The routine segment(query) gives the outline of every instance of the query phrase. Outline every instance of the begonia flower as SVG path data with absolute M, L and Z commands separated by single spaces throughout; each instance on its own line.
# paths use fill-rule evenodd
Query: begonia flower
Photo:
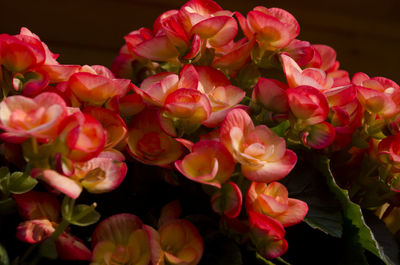
M 153 265 L 163 265 L 167 264 L 180 265 L 195 265 L 199 263 L 202 256 L 204 247 L 203 245 L 203 241 L 195 226 L 187 220 L 180 219 L 176 219 L 165 223 L 156 231 L 151 228 L 149 229 L 151 237 L 152 261 Z
M 145 109 L 145 110 L 133 117 L 133 118 L 129 126 L 128 135 L 128 150 L 132 157 L 146 164 L 162 166 L 166 166 L 180 158 L 184 151 L 184 147 L 178 142 L 164 132 L 160 126 L 159 121 L 158 123 L 159 115 L 158 110 L 154 109 Z
M 288 198 L 288 192 L 285 186 L 276 181 L 268 184 L 253 182 L 248 191 L 246 197 L 246 210 L 248 211 L 261 213 L 274 219 L 285 227 L 294 225 L 302 221 L 308 211 L 308 207 L 306 203 L 296 199 Z
M 213 211 L 229 218 L 236 218 L 240 213 L 242 206 L 242 194 L 239 187 L 233 182 L 230 181 L 223 184 L 221 188 L 214 193 L 211 199 L 211 204 Z
M 391 80 L 386 78 L 380 77 L 369 78 L 369 76 L 363 73 L 359 72 L 354 75 L 352 81 L 357 87 L 357 97 L 362 105 L 366 108 L 367 111 L 377 114 L 385 118 L 388 117 L 388 118 L 392 117 L 400 112 L 400 106 L 399 108 L 400 98 L 400 88 L 398 84 Z
M 287 175 L 292 169 L 296 163 L 297 157 L 293 151 L 286 149 L 286 144 L 285 140 L 277 135 L 265 125 L 254 126 L 253 122 L 248 114 L 244 110 L 238 109 L 234 109 L 228 113 L 220 128 L 220 138 L 222 142 L 232 154 L 235 160 L 241 164 L 243 174 L 249 179 L 253 181 L 264 182 L 270 182 L 281 179 Z
M 115 147 L 116 145 L 124 139 L 127 133 L 127 127 L 123 119 L 115 112 L 108 109 L 97 107 L 88 107 L 82 111 L 89 114 L 96 119 L 101 123 L 106 132 L 106 143 L 104 148 L 107 149 Z
M 1 138 L 7 141 L 16 142 L 21 142 L 27 138 L 32 137 L 40 139 L 53 139 L 58 135 L 58 131 L 60 124 L 67 115 L 66 105 L 63 99 L 55 93 L 41 93 L 34 98 L 30 98 L 18 95 L 8 97 L 0 103 L 0 126 L 5 132 L 1 133 Z
M 103 75 L 104 71 L 95 71 L 99 68 L 96 68 L 86 66 L 76 73 L 72 74 L 68 81 L 68 87 L 80 101 L 89 103 L 95 106 L 100 106 L 102 105 L 112 98 L 116 96 L 122 96 L 127 93 L 129 84 L 129 80 L 123 79 L 115 79 L 110 71 L 107 75 Z
M 222 183 L 226 182 L 231 176 L 234 170 L 235 163 L 231 154 L 221 142 L 202 140 L 193 145 L 193 146 L 190 154 L 186 155 L 182 160 L 177 160 L 175 163 L 175 167 L 184 175 L 188 178 L 194 181 L 214 186 L 220 188 Z
M 90 115 L 82 112 L 78 111 L 65 118 L 59 128 L 59 140 L 65 144 L 67 149 L 67 157 L 72 160 L 79 162 L 86 161 L 96 156 L 102 152 L 106 143 L 106 134 L 100 122 Z
M 253 90 L 252 95 L 252 99 L 256 102 L 260 103 L 267 109 L 274 112 L 281 113 L 286 113 L 289 109 L 287 94 L 286 93 L 287 85 L 277 80 L 270 79 L 264 78 L 259 78 L 257 83 Z
M 192 35 L 197 34 L 202 39 L 207 40 L 208 44 L 214 47 L 219 47 L 224 45 L 231 41 L 236 36 L 238 29 L 235 19 L 232 17 L 233 13 L 222 9 L 218 4 L 210 0 L 191 0 L 182 6 L 179 12 L 184 29 Z
M 251 40 L 254 35 L 256 37 L 257 41 L 262 48 L 269 50 L 276 50 L 288 46 L 291 42 L 299 34 L 300 28 L 296 19 L 288 12 L 279 8 L 266 8 L 262 6 L 258 6 L 248 13 L 246 18 L 238 12 L 235 13 L 242 29 L 247 38 Z
M 258 252 L 264 257 L 268 259 L 273 259 L 281 256 L 287 251 L 288 245 L 287 241 L 284 239 L 285 233 L 284 227 L 277 221 L 272 218 L 260 213 L 254 212 L 248 212 L 249 217 L 250 231 L 251 238 L 255 245 Z
M 110 216 L 101 222 L 96 228 L 92 236 L 92 243 L 93 253 L 90 264 L 93 265 L 108 264 L 106 265 L 118 264 L 149 265 L 151 255 L 148 235 L 142 222 L 136 215 L 125 213 Z

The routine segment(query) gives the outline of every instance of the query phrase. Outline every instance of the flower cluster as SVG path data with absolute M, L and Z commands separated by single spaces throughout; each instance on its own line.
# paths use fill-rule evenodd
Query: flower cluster
M 201 234 L 188 219 L 178 219 L 182 211 L 177 201 L 164 206 L 157 225 L 145 225 L 138 216 L 128 213 L 119 213 L 106 218 L 98 224 L 91 237 L 91 250 L 83 241 L 72 235 L 67 225 L 87 226 L 97 222 L 100 217 L 94 209 L 97 205 L 74 204 L 85 193 L 99 194 L 113 191 L 123 182 L 128 170 L 126 159 L 130 162 L 129 169 L 135 166 L 134 160 L 160 169 L 175 176 L 167 182 L 179 186 L 188 181 L 200 184 L 209 198 L 209 205 L 229 233 L 238 234 L 237 243 L 251 246 L 266 259 L 278 258 L 288 250 L 284 228 L 300 223 L 308 213 L 307 203 L 292 197 L 282 181 L 302 159 L 300 155 L 304 150 L 325 155 L 333 159 L 346 155 L 352 158 L 332 167 L 338 183 L 349 190 L 353 200 L 367 207 L 377 207 L 387 202 L 400 207 L 400 87 L 392 80 L 359 73 L 350 78 L 349 73 L 340 69 L 335 50 L 325 45 L 314 45 L 298 39 L 300 28 L 295 18 L 287 11 L 277 8 L 256 7 L 246 15 L 225 10 L 211 0 L 191 0 L 178 10 L 170 10 L 157 17 L 152 29 L 144 28 L 129 33 L 110 70 L 100 65 L 64 65 L 57 62 L 57 58 L 37 36 L 24 27 L 18 35 L 0 34 L 0 83 L 3 93 L 0 109 L 0 136 L 4 161 L 25 172 L 0 172 L 0 196 L 15 201 L 23 221 L 17 226 L 17 238 L 28 243 L 54 244 L 57 256 L 62 259 L 91 260 L 92 264 L 166 264 L 195 265 L 200 262 L 204 248 Z M 19 177 L 17 187 L 6 184 Z M 352 175 L 349 166 L 362 173 Z

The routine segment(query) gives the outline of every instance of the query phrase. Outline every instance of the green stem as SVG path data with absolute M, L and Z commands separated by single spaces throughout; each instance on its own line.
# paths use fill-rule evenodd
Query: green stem
M 56 241 L 59 235 L 62 234 L 69 225 L 70 224 L 69 221 L 63 218 L 61 222 L 57 227 L 55 231 L 54 231 L 50 237 L 50 239 L 54 240 L 55 241 Z
M 291 264 L 287 262 L 280 257 L 276 258 L 278 261 L 286 265 L 291 265 Z
M 38 144 L 36 138 L 32 137 L 31 140 L 32 148 L 35 155 L 39 154 L 38 153 Z

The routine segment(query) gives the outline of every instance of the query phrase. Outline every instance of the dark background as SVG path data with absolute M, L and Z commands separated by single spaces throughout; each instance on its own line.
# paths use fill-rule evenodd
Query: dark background
M 0 0 L 0 33 L 17 34 L 21 26 L 25 26 L 38 35 L 45 41 L 53 52 L 60 54 L 59 61 L 68 64 L 100 64 L 109 66 L 123 44 L 123 36 L 129 32 L 143 26 L 150 27 L 158 15 L 167 10 L 179 8 L 186 0 L 34 0 Z M 371 76 L 384 76 L 400 83 L 400 1 L 394 0 L 373 1 L 367 0 L 337 0 L 333 1 L 319 0 L 303 0 L 299 1 L 281 0 L 270 0 L 266 1 L 254 0 L 219 0 L 218 3 L 224 8 L 232 11 L 237 10 L 245 13 L 258 5 L 263 5 L 267 7 L 280 7 L 289 11 L 298 19 L 301 28 L 300 39 L 309 41 L 316 44 L 327 44 L 336 49 L 343 69 L 348 70 L 352 74 L 359 71 L 365 72 Z

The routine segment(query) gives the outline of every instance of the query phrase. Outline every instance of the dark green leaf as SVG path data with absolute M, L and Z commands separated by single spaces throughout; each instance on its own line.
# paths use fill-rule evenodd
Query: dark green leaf
M 342 206 L 343 212 L 346 219 L 351 221 L 351 224 L 358 229 L 358 234 L 359 242 L 363 248 L 369 251 L 381 259 L 387 264 L 393 264 L 391 260 L 388 258 L 383 249 L 376 240 L 374 235 L 370 228 L 365 222 L 360 206 L 352 202 L 349 197 L 347 190 L 341 189 L 336 183 L 331 172 L 329 164 L 329 159 L 325 157 L 319 157 L 319 162 L 317 157 L 313 161 L 318 163 L 318 167 L 325 176 L 331 191 L 335 193 L 336 197 L 340 202 Z
M 34 188 L 38 182 L 37 180 L 22 172 L 15 172 L 11 174 L 9 183 L 8 188 L 8 189 L 11 193 L 18 194 L 26 193 Z
M 271 128 L 278 136 L 282 137 L 286 134 L 285 133 L 290 126 L 290 124 L 289 120 L 287 120 L 283 122 L 276 126 L 272 128 Z
M 96 223 L 100 218 L 100 214 L 95 210 L 93 206 L 86 205 L 82 204 L 78 205 L 76 205 L 73 210 L 72 216 L 68 220 L 70 223 L 79 226 L 87 226 Z
M 368 211 L 364 211 L 363 213 L 365 221 L 372 231 L 374 235 L 377 242 L 378 242 L 381 249 L 385 254 L 387 259 L 391 261 L 391 263 L 396 264 L 400 264 L 400 247 L 396 241 L 394 237 L 388 230 L 385 224 L 375 215 Z
M 10 264 L 7 252 L 4 247 L 0 244 L 0 265 L 8 265 Z
M 290 197 L 299 199 L 307 203 L 309 210 L 304 221 L 313 228 L 318 229 L 332 236 L 340 238 L 343 232 L 343 216 L 341 210 L 341 205 L 329 188 L 320 172 L 314 167 L 307 163 L 307 161 L 302 159 L 301 155 L 298 155 L 299 159 L 298 163 L 293 171 L 281 181 L 288 189 Z
M 40 256 L 50 259 L 56 259 L 57 257 L 57 251 L 55 243 L 51 238 L 48 238 L 40 244 L 39 251 Z
M 204 241 L 204 254 L 200 263 L 200 265 L 206 265 L 210 264 L 217 265 L 243 265 L 241 253 L 239 248 L 233 240 L 227 237 L 221 233 L 213 233 L 206 237 Z

